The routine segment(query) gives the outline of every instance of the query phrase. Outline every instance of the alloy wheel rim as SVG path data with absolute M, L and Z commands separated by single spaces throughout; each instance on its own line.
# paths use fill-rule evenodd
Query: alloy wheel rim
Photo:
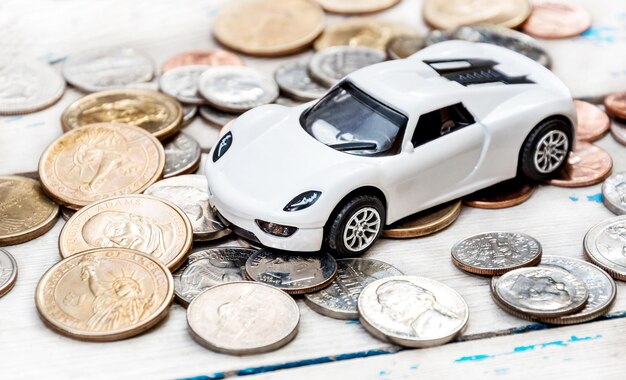
M 365 207 L 355 212 L 348 221 L 344 230 L 343 237 L 344 246 L 351 252 L 358 252 L 370 246 L 376 238 L 381 227 L 381 221 L 379 212 L 375 208 L 369 207 Z
M 553 130 L 543 136 L 539 142 L 538 142 L 534 157 L 535 168 L 541 173 L 546 174 L 552 172 L 560 166 L 567 158 L 569 143 L 567 135 L 563 131 L 557 130 Z

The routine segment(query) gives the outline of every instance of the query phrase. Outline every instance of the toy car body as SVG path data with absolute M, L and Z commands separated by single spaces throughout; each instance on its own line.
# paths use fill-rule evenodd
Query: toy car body
M 460 41 L 448 41 L 426 48 L 406 59 L 382 62 L 353 72 L 332 88 L 319 100 L 291 108 L 275 105 L 257 107 L 236 119 L 214 147 L 206 167 L 211 203 L 236 232 L 265 246 L 292 251 L 316 251 L 324 246 L 338 256 L 360 255 L 380 236 L 383 227 L 410 215 L 522 174 L 533 180 L 547 179 L 562 170 L 575 139 L 576 114 L 570 93 L 560 80 L 544 67 L 517 53 L 497 46 Z

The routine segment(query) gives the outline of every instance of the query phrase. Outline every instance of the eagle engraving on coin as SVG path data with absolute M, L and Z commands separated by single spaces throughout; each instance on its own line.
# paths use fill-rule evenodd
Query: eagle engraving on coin
M 514 294 L 517 300 L 521 305 L 532 308 L 538 308 L 542 310 L 549 310 L 560 307 L 561 305 L 569 303 L 572 299 L 572 295 L 566 288 L 564 283 L 556 280 L 550 276 L 537 273 L 532 273 L 528 274 L 519 274 L 506 290 Z

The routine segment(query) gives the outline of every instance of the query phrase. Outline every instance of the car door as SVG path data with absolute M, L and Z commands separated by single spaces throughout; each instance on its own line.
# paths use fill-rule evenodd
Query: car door
M 395 181 L 394 198 L 398 200 L 395 209 L 395 214 L 401 213 L 402 217 L 462 195 L 475 179 L 471 177 L 481 156 L 485 138 L 485 130 L 460 101 L 419 115 L 413 136 L 405 136 L 405 150 L 398 156 L 397 164 L 393 171 L 397 177 Z M 413 147 L 406 147 L 409 142 Z

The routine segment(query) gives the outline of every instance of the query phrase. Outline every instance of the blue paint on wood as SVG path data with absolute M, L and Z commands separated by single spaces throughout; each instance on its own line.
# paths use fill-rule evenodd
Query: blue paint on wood
M 455 360 L 455 362 L 464 362 L 479 361 L 487 359 L 492 357 L 491 355 L 481 354 L 477 354 L 479 355 L 465 356 Z
M 589 195 L 587 196 L 587 200 L 590 201 L 599 203 L 603 203 L 603 198 L 602 193 L 595 193 L 597 194 Z
M 569 199 L 574 202 L 577 202 L 579 199 L 579 197 L 575 196 L 569 196 Z

